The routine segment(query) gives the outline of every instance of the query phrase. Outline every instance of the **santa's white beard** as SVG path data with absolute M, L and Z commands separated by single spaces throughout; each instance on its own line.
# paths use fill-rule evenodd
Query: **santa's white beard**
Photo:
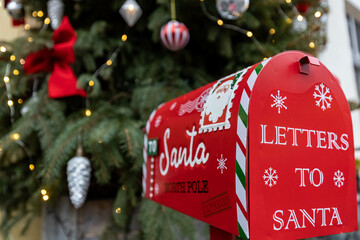
M 209 115 L 209 121 L 216 123 L 220 117 L 224 114 L 224 110 L 228 103 L 231 92 L 232 91 L 228 91 L 225 93 L 221 92 L 217 94 L 213 94 L 209 95 L 209 96 L 206 103 L 206 109 L 205 111 L 206 115 Z M 220 98 L 217 97 L 221 96 L 220 97 Z

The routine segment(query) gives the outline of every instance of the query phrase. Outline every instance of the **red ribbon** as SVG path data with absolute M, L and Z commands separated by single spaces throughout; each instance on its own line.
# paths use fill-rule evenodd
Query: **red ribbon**
M 70 63 L 75 63 L 75 56 L 73 46 L 76 41 L 76 34 L 67 17 L 65 15 L 58 29 L 53 32 L 53 39 L 54 45 L 53 49 L 44 49 L 34 53 L 29 54 L 25 61 L 24 68 L 25 73 L 30 74 L 46 71 L 52 71 L 48 81 L 48 94 L 50 98 L 59 98 L 77 95 L 85 97 L 87 96 L 86 92 L 82 89 L 78 89 L 76 86 L 77 80 L 72 69 L 71 70 Z

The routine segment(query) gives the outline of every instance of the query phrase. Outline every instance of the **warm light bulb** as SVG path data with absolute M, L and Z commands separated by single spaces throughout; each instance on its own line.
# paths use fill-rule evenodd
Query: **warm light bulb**
M 314 14 L 315 17 L 318 18 L 322 16 L 320 15 L 322 15 L 320 11 L 316 11 Z
M 217 22 L 218 25 L 221 26 L 223 25 L 223 21 L 220 19 L 218 19 Z
M 28 39 L 27 39 L 29 43 L 33 42 L 33 38 L 32 37 L 28 37 Z
M 267 58 L 268 57 L 264 57 L 263 60 L 266 60 Z
M 47 195 L 45 195 L 42 197 L 44 201 L 48 201 L 49 200 L 49 196 Z
M 302 20 L 303 22 L 303 16 L 299 14 L 297 17 L 297 20 L 301 22 Z
M 29 164 L 29 167 L 30 171 L 34 171 L 35 167 L 34 164 Z
M 23 99 L 19 98 L 18 101 L 19 104 L 22 104 L 23 103 Z
M 11 106 L 9 107 L 13 106 L 13 101 L 12 100 L 8 100 L 7 102 L 8 106 Z
M 103 142 L 100 138 L 98 141 L 99 145 L 100 144 Z
M 291 24 L 292 22 L 291 18 L 287 18 L 286 21 L 286 23 Z
M 14 69 L 13 72 L 14 75 L 19 75 L 19 71 L 16 69 Z
M 95 82 L 92 80 L 90 80 L 88 84 L 88 85 L 92 87 L 93 85 L 94 87 Z
M 1 46 L 0 49 L 1 52 L 6 52 L 6 48 L 3 46 Z
M 270 28 L 269 33 L 270 34 L 272 35 L 276 33 L 274 32 L 276 32 L 274 28 Z
M 41 192 L 42 195 L 46 195 L 47 193 L 46 189 L 42 189 Z
M 125 191 L 126 191 L 126 186 L 124 185 L 122 185 L 122 190 Z
M 286 3 L 290 4 L 292 1 L 293 0 L 286 0 Z
M 121 40 L 125 42 L 127 39 L 127 35 L 125 34 L 123 34 L 121 38 Z
M 250 31 L 247 31 L 246 35 L 249 37 L 252 37 L 253 35 L 254 34 Z
M 17 58 L 13 55 L 11 55 L 10 58 L 11 61 L 15 61 L 16 59 Z
M 30 30 L 30 25 L 29 24 L 25 24 L 24 27 L 25 30 Z
M 20 139 L 20 135 L 18 133 L 14 133 L 11 135 L 11 139 L 14 140 L 19 140 Z
M 39 17 L 43 17 L 44 15 L 43 10 L 42 12 L 41 10 L 37 12 L 37 16 Z
M 108 59 L 110 60 L 107 60 L 106 64 L 109 66 L 112 65 L 112 60 Z
M 118 208 L 114 211 L 118 214 L 122 213 L 121 212 L 121 208 Z
M 33 11 L 32 14 L 33 17 L 37 17 L 37 11 Z
M 88 109 L 85 111 L 85 115 L 89 117 L 89 115 L 90 117 L 92 113 L 91 110 Z
M 9 78 L 8 76 L 5 76 L 3 80 L 4 80 L 5 83 L 8 83 L 10 79 Z
M 48 25 L 49 23 L 50 25 L 50 21 L 51 21 L 49 17 L 48 17 L 44 19 L 44 24 Z
M 19 61 L 21 65 L 24 65 L 25 64 L 25 60 L 24 59 L 20 59 Z
M 310 42 L 309 45 L 310 48 L 314 48 L 315 47 L 315 43 L 314 42 Z

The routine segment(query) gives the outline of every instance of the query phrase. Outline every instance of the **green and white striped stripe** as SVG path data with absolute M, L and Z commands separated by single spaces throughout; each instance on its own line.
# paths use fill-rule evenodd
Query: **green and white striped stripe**
M 245 89 L 242 89 L 239 109 L 237 125 L 237 134 L 239 138 L 236 142 L 236 183 L 236 193 L 239 200 L 237 203 L 237 216 L 239 232 L 240 237 L 244 239 L 249 239 L 249 230 L 247 202 L 246 187 L 246 153 L 247 133 L 248 111 L 249 107 L 250 97 Z M 258 64 L 258 65 L 252 72 L 247 80 L 247 85 L 251 92 L 258 76 L 263 67 L 268 63 L 269 59 L 268 59 Z

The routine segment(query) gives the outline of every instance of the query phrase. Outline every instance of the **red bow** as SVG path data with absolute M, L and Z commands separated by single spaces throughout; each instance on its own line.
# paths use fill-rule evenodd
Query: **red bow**
M 44 49 L 34 53 L 29 54 L 25 61 L 24 68 L 25 73 L 30 74 L 45 71 L 52 71 L 48 81 L 48 94 L 50 98 L 58 98 L 78 95 L 86 97 L 86 92 L 82 89 L 76 89 L 76 82 L 77 80 L 69 64 L 75 62 L 75 57 L 73 47 L 76 41 L 76 34 L 67 17 L 65 15 L 58 29 L 54 31 L 53 38 L 54 46 L 52 50 L 48 49 Z

